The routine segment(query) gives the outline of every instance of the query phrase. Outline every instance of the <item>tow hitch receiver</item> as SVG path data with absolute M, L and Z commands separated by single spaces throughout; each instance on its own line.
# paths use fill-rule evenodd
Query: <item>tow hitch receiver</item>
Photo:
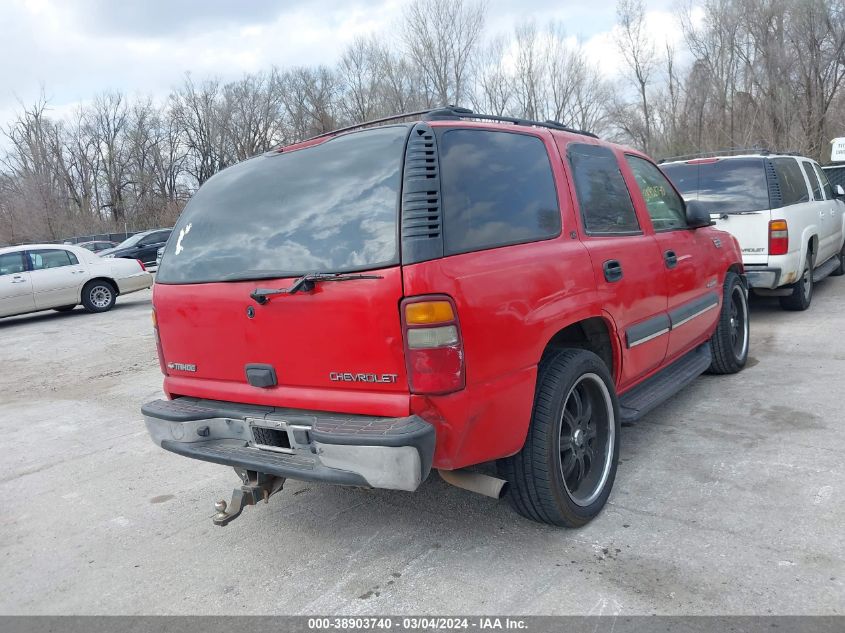
M 213 524 L 220 526 L 225 526 L 240 515 L 246 505 L 255 505 L 263 499 L 266 504 L 270 497 L 283 488 L 285 478 L 249 470 L 238 468 L 234 469 L 245 484 L 233 490 L 231 502 L 227 505 L 226 500 L 221 500 L 215 503 L 215 514 L 213 518 Z

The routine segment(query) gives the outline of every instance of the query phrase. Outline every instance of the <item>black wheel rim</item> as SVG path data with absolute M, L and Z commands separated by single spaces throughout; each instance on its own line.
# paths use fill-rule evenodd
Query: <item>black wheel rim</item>
M 732 349 L 736 359 L 741 361 L 745 356 L 747 352 L 749 327 L 747 301 L 745 291 L 739 286 L 735 286 L 731 294 L 730 307 L 730 332 Z
M 615 422 L 611 398 L 607 387 L 598 375 L 590 373 L 580 377 L 570 390 L 565 401 L 561 418 L 559 442 L 560 454 L 560 472 L 568 495 L 578 506 L 589 506 L 601 495 L 609 476 L 615 440 Z

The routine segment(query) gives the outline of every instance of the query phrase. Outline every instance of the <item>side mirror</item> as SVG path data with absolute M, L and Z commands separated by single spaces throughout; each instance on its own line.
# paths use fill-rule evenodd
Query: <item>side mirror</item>
M 845 190 L 842 185 L 837 184 L 834 188 L 834 198 L 845 198 Z
M 716 223 L 711 220 L 709 213 L 701 203 L 695 200 L 686 202 L 686 216 L 688 227 L 692 229 L 696 229 L 713 225 Z

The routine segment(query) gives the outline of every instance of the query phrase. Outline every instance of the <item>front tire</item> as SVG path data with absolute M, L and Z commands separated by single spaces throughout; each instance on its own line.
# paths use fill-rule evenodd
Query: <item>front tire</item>
M 529 519 L 554 525 L 574 528 L 583 526 L 596 516 L 605 505 L 613 485 L 617 469 L 620 430 L 619 407 L 612 379 L 606 365 L 595 353 L 581 349 L 564 349 L 548 354 L 540 363 L 532 418 L 524 446 L 516 455 L 499 461 L 499 471 L 510 483 L 509 500 L 516 511 Z
M 730 374 L 739 372 L 745 365 L 748 357 L 750 328 L 749 323 L 748 294 L 738 275 L 732 272 L 727 272 L 723 288 L 723 300 L 717 328 L 710 340 L 711 346 L 712 361 L 708 371 L 714 374 Z
M 115 288 L 110 282 L 101 280 L 89 281 L 83 288 L 82 293 L 82 303 L 87 312 L 97 313 L 109 311 L 114 305 L 117 297 L 117 292 Z
M 809 308 L 811 303 L 813 290 L 813 278 L 812 256 L 808 253 L 802 271 L 800 279 L 791 286 L 792 291 L 790 295 L 779 297 L 781 307 L 786 310 L 793 311 L 803 311 Z

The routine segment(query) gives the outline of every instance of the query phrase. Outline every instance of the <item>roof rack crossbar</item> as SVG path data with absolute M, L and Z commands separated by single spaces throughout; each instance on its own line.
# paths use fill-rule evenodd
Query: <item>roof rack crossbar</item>
M 742 154 L 760 154 L 764 155 L 781 152 L 774 152 L 767 148 L 759 147 L 748 147 L 728 148 L 720 150 L 715 150 L 692 154 L 681 155 L 662 158 L 659 163 L 700 158 L 727 156 Z
M 564 125 L 556 121 L 547 120 L 542 122 L 533 120 L 514 117 L 484 114 L 476 113 L 469 109 L 452 106 L 448 106 L 430 111 L 423 116 L 424 119 L 429 120 L 470 119 L 489 121 L 507 122 L 517 125 L 541 127 L 598 138 L 597 135 L 591 132 L 572 128 Z

